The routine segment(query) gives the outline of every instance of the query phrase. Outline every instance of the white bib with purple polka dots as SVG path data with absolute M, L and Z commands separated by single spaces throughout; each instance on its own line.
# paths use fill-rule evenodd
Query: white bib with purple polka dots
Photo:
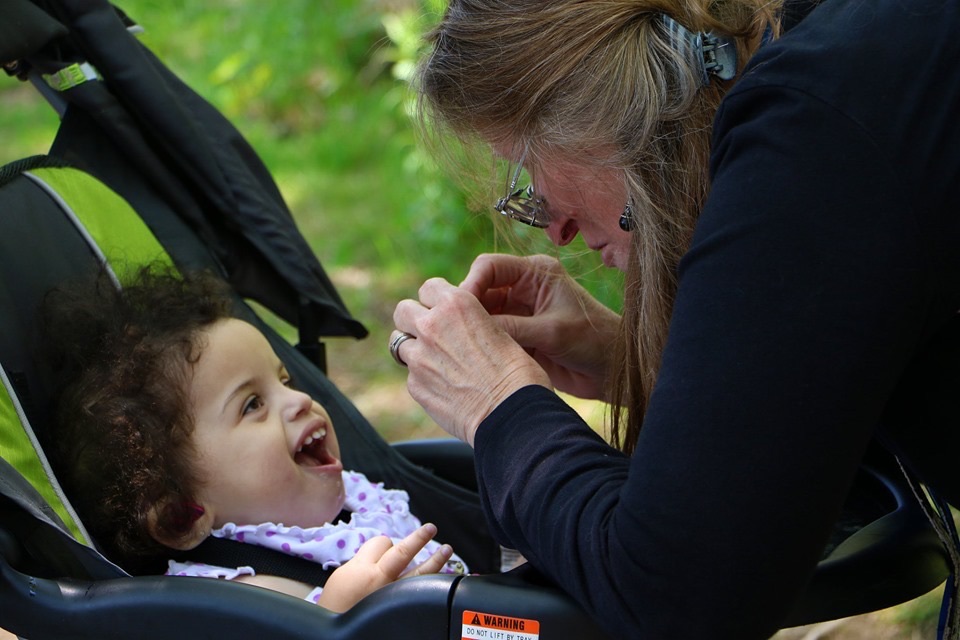
M 388 535 L 396 544 L 422 524 L 409 510 L 409 495 L 403 490 L 384 489 L 382 483 L 372 484 L 362 473 L 344 470 L 343 477 L 346 498 L 344 508 L 351 513 L 350 520 L 311 528 L 289 527 L 279 524 L 239 525 L 229 523 L 211 532 L 214 537 L 229 539 L 265 547 L 319 563 L 326 569 L 338 567 L 353 557 L 366 540 L 379 535 Z M 167 575 L 176 575 L 232 579 L 242 575 L 255 575 L 251 567 L 227 568 L 198 563 L 170 561 Z M 441 545 L 431 540 L 413 559 L 408 568 L 415 567 L 428 559 Z M 455 554 L 441 573 L 466 573 L 466 566 Z M 320 594 L 318 590 L 307 599 L 314 600 Z

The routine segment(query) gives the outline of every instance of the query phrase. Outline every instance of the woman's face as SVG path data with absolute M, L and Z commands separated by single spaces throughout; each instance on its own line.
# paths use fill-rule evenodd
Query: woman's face
M 561 158 L 550 159 L 546 158 L 534 165 L 528 158 L 525 166 L 532 179 L 535 193 L 546 201 L 545 208 L 550 222 L 545 231 L 555 245 L 564 246 L 572 242 L 579 232 L 590 250 L 599 251 L 606 266 L 626 271 L 631 247 L 631 233 L 622 230 L 618 223 L 627 203 L 627 192 L 621 172 L 615 169 L 598 167 L 585 162 Z
M 326 411 L 308 395 L 291 388 L 289 375 L 262 333 L 252 325 L 234 318 L 216 322 L 205 334 L 206 342 L 194 367 L 191 390 L 195 424 L 193 436 L 194 454 L 200 469 L 199 502 L 217 528 L 228 522 L 239 524 L 281 523 L 288 526 L 319 526 L 334 519 L 343 507 L 344 493 L 339 449 L 333 426 Z

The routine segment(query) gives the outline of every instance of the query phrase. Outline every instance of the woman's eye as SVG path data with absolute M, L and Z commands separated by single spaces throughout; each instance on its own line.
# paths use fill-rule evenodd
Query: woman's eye
M 263 400 L 258 396 L 254 395 L 249 398 L 244 405 L 242 409 L 242 415 L 246 415 L 252 412 L 257 410 L 263 406 Z

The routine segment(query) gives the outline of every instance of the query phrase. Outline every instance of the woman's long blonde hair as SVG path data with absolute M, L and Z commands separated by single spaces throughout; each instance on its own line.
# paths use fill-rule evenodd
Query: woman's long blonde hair
M 634 228 L 630 263 L 626 273 L 623 315 L 608 398 L 613 406 L 611 429 L 613 444 L 632 453 L 658 372 L 676 290 L 676 271 L 708 191 L 708 161 L 712 120 L 730 83 L 715 78 L 705 87 L 696 69 L 670 42 L 660 16 L 668 15 L 688 29 L 734 37 L 741 69 L 767 30 L 776 30 L 777 0 L 452 0 L 440 24 L 427 35 L 431 53 L 421 62 L 416 78 L 421 126 L 433 134 L 449 132 L 463 142 L 527 147 L 529 159 L 567 157 L 621 171 L 632 202 Z

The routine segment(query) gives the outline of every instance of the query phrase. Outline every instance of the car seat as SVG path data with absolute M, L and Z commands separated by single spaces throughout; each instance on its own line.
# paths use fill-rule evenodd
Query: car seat
M 499 574 L 501 549 L 490 537 L 479 506 L 469 447 L 449 440 L 388 445 L 324 375 L 321 336 L 363 336 L 366 330 L 351 316 L 295 226 L 270 175 L 236 130 L 213 108 L 184 85 L 134 38 L 132 21 L 103 0 L 5 0 L 0 26 L 0 59 L 12 75 L 35 82 L 61 114 L 62 123 L 49 155 L 10 164 L 0 175 L 0 347 L 0 626 L 27 638 L 191 637 L 228 633 L 288 638 L 437 638 L 492 637 L 494 632 L 514 633 L 517 638 L 603 638 L 603 634 L 578 606 L 530 566 Z M 32 356 L 33 313 L 43 291 L 106 263 L 118 269 L 159 259 L 183 268 L 207 267 L 222 275 L 243 299 L 257 300 L 299 328 L 299 346 L 292 347 L 245 306 L 247 318 L 263 330 L 299 385 L 329 408 L 343 448 L 345 465 L 411 494 L 411 511 L 432 522 L 478 575 L 423 577 L 401 581 L 376 592 L 345 614 L 335 615 L 291 597 L 244 585 L 202 579 L 132 576 L 100 555 L 67 501 L 43 453 L 48 436 L 50 381 Z M 864 467 L 829 551 L 788 623 L 798 625 L 887 607 L 929 591 L 948 575 L 943 550 L 911 494 L 884 463 Z
M 47 157 L 37 157 L 5 169 L 0 184 L 3 213 L 0 217 L 0 324 L 4 329 L 0 344 L 4 398 L 0 450 L 5 461 L 0 473 L 4 498 L 2 569 L 6 583 L 0 590 L 0 625 L 28 637 L 127 637 L 135 627 L 118 627 L 112 608 L 139 625 L 153 614 L 169 621 L 197 606 L 203 611 L 187 613 L 201 634 L 224 630 L 224 616 L 229 612 L 229 626 L 242 635 L 257 627 L 277 637 L 301 637 L 305 629 L 313 629 L 319 638 L 384 636 L 419 638 L 448 636 L 448 606 L 458 580 L 450 575 L 398 582 L 397 587 L 414 589 L 411 595 L 380 596 L 380 607 L 390 611 L 408 599 L 415 610 L 404 633 L 394 628 L 402 618 L 380 611 L 379 622 L 360 622 L 362 607 L 341 618 L 308 604 L 306 609 L 316 619 L 304 624 L 301 602 L 255 588 L 252 594 L 217 591 L 221 587 L 243 587 L 225 583 L 178 578 L 133 577 L 98 555 L 43 454 L 50 380 L 35 358 L 34 312 L 46 290 L 97 270 L 105 261 L 123 281 L 122 268 L 170 259 L 159 242 L 128 205 L 93 177 Z M 384 442 L 313 364 L 248 310 L 245 318 L 263 330 L 301 388 L 318 398 L 328 409 L 337 428 L 346 466 L 410 491 L 412 510 L 433 521 L 467 561 L 486 573 L 498 571 L 499 548 L 487 536 L 475 493 L 408 461 Z M 564 626 L 591 629 L 582 613 L 561 599 Z M 476 612 L 491 613 L 486 594 Z M 283 619 L 278 629 L 271 626 L 280 611 Z M 169 637 L 170 627 L 156 632 L 157 637 Z

